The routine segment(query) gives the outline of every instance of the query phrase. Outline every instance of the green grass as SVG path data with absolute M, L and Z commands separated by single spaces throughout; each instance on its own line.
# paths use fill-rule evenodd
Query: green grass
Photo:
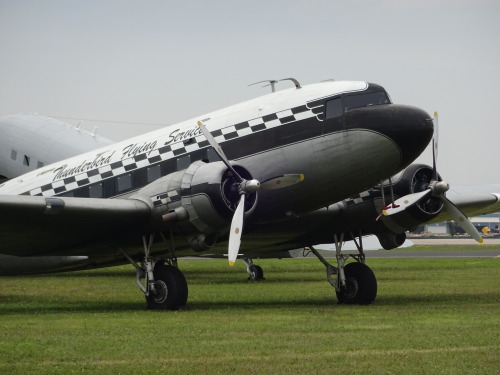
M 134 271 L 127 267 L 45 276 L 8 278 L 0 278 L 0 374 L 233 374 L 432 374 L 498 374 L 500 367 L 500 259 L 373 259 L 368 261 L 378 278 L 379 291 L 376 303 L 369 306 L 351 306 L 337 305 L 334 291 L 325 280 L 324 266 L 317 259 L 261 260 L 267 281 L 258 283 L 247 282 L 243 264 L 239 262 L 236 268 L 228 268 L 225 261 L 181 261 L 180 265 L 189 283 L 189 310 L 173 312 L 146 311 L 144 300 L 134 282 Z

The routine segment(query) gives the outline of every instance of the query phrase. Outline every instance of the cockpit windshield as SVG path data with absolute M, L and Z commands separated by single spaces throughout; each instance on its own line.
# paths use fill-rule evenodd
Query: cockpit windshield
M 350 109 L 355 108 L 378 105 L 391 104 L 390 99 L 385 91 L 381 90 L 382 91 L 376 91 L 352 94 L 344 95 L 343 96 L 334 98 L 326 102 L 325 119 L 336 118 L 342 116 L 344 112 Z
M 389 104 L 391 103 L 389 98 L 384 91 L 379 91 L 375 92 L 363 93 L 351 95 L 347 95 L 343 97 L 343 102 L 345 110 L 361 107 L 378 105 Z

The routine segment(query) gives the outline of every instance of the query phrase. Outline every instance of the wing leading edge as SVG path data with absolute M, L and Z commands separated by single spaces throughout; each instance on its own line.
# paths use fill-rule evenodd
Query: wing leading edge
M 484 193 L 482 194 L 465 194 L 449 195 L 448 198 L 468 217 L 479 216 L 491 213 L 500 212 L 500 193 Z M 451 220 L 451 216 L 445 212 L 442 212 L 427 223 L 436 223 Z
M 151 208 L 144 202 L 132 199 L 65 198 L 55 197 L 50 198 L 38 196 L 19 196 L 5 195 L 0 197 L 0 254 L 27 256 L 63 255 L 70 252 L 69 249 L 101 239 L 119 234 L 141 233 L 144 225 L 148 223 L 151 213 Z

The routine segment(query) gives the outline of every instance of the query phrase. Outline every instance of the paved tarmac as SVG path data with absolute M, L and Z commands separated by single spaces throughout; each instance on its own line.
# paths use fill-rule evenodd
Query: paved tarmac
M 480 250 L 436 251 L 416 251 L 380 250 L 375 251 L 367 251 L 365 254 L 367 259 L 380 258 L 500 258 L 500 251 L 488 250 Z
M 403 249 L 387 250 L 365 250 L 366 257 L 369 258 L 449 258 L 500 258 L 500 250 L 492 250 L 486 249 L 472 239 L 452 238 L 431 238 L 422 239 L 413 237 L 407 239 L 414 245 L 456 245 L 462 248 L 459 250 L 430 251 L 420 250 L 411 250 L 411 244 L 407 247 Z M 496 245 L 500 244 L 500 238 L 485 238 L 484 245 Z M 323 256 L 330 258 L 335 257 L 335 251 L 329 251 L 328 253 L 322 252 Z M 352 253 L 356 254 L 358 251 L 344 251 L 344 253 Z M 315 256 L 309 253 L 308 257 Z M 463 246 L 467 246 L 467 249 L 463 249 Z
M 408 239 L 415 245 L 480 245 L 475 240 L 468 238 L 418 238 L 412 237 Z M 486 245 L 496 245 L 500 244 L 500 238 L 490 238 L 486 237 L 483 243 Z
M 500 258 L 500 250 L 484 250 L 484 248 L 473 239 L 447 238 L 428 239 L 410 238 L 408 239 L 415 245 L 450 245 L 465 246 L 470 245 L 468 250 L 428 251 L 423 250 L 419 251 L 413 251 L 408 248 L 405 250 L 388 250 L 366 251 L 366 258 Z M 495 245 L 500 244 L 500 238 L 485 238 L 484 245 Z

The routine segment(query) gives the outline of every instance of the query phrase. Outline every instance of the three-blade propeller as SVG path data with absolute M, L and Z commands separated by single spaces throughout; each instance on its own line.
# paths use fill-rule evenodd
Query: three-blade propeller
M 439 198 L 445 209 L 455 222 L 459 225 L 475 240 L 480 243 L 482 243 L 483 239 L 481 235 L 467 217 L 463 214 L 459 208 L 446 198 L 445 193 L 450 189 L 449 184 L 444 181 L 439 181 L 436 164 L 438 147 L 437 137 L 438 133 L 438 113 L 434 112 L 434 134 L 432 146 L 433 156 L 433 174 L 432 179 L 427 189 L 421 192 L 410 194 L 398 199 L 391 205 L 383 211 L 383 215 L 387 216 L 392 215 L 405 210 L 430 195 Z
M 235 175 L 239 183 L 238 190 L 240 195 L 240 199 L 232 219 L 230 230 L 228 250 L 228 259 L 229 265 L 233 266 L 238 256 L 243 228 L 245 209 L 245 200 L 247 196 L 259 190 L 269 190 L 282 188 L 290 186 L 300 182 L 304 180 L 304 174 L 287 174 L 271 178 L 266 180 L 261 183 L 255 179 L 247 180 L 241 177 L 233 167 L 224 153 L 222 149 L 210 132 L 202 122 L 198 120 L 198 125 L 200 129 L 209 143 L 213 148 L 219 157 L 224 163 Z

